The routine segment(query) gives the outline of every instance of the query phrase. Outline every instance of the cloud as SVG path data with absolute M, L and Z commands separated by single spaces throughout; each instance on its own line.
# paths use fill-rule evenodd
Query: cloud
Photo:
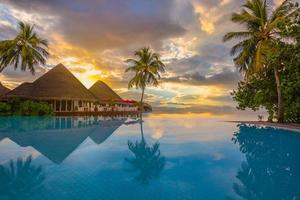
M 126 91 L 120 91 L 119 94 L 122 98 L 129 99 L 133 99 L 139 101 L 141 97 L 141 91 L 135 90 L 130 90 Z M 144 100 L 148 102 L 150 102 L 154 100 L 155 99 L 155 95 L 151 94 L 144 94 Z
M 163 75 L 162 84 L 157 88 L 148 87 L 144 99 L 160 111 L 171 112 L 214 112 L 230 112 L 232 103 L 230 99 L 229 92 L 241 77 L 236 71 L 229 53 L 231 43 L 223 43 L 222 38 L 225 33 L 240 28 L 230 21 L 231 12 L 238 11 L 244 0 L 98 0 L 12 0 L 2 0 L 0 4 L 0 39 L 11 38 L 16 34 L 16 21 L 21 20 L 34 24 L 37 32 L 43 37 L 49 39 L 51 56 L 45 69 L 51 68 L 58 63 L 62 63 L 69 69 L 88 87 L 99 79 L 105 82 L 114 89 L 124 98 L 140 100 L 140 90 L 126 89 L 131 74 L 123 72 L 126 67 L 124 60 L 133 56 L 134 49 L 150 45 L 156 52 L 160 53 L 167 66 L 167 73 Z M 6 69 L 0 76 L 0 81 L 12 88 L 24 81 L 33 81 L 45 72 L 40 70 L 35 77 L 27 73 Z
M 232 97 L 228 94 L 226 95 L 211 96 L 208 98 L 211 100 L 218 101 L 224 103 L 231 103 L 233 102 Z
M 211 76 L 206 76 L 202 75 L 198 72 L 192 73 L 188 73 L 181 75 L 166 78 L 162 79 L 167 82 L 178 83 L 194 85 L 209 85 L 228 86 L 232 86 L 236 84 L 241 78 L 240 74 L 236 71 L 224 70 L 222 72 L 215 74 Z
M 206 106 L 198 105 L 192 105 L 194 106 L 183 107 L 177 108 L 179 107 L 167 107 L 163 106 L 157 107 L 153 107 L 153 110 L 158 113 L 198 113 L 198 114 L 202 113 L 221 114 L 228 114 L 233 112 L 234 110 L 235 112 L 235 108 L 230 106 L 212 106 L 204 105 Z
M 126 1 L 122 0 L 103 0 L 99 1 L 89 0 L 85 1 L 77 0 L 68 1 L 66 0 L 62 1 L 54 0 L 49 1 L 43 0 L 5 0 L 6 3 L 21 10 L 40 15 L 49 15 L 57 17 L 52 30 L 61 33 L 68 42 L 90 50 L 97 51 L 109 48 L 116 48 L 134 45 L 145 44 L 155 44 L 166 38 L 178 36 L 184 34 L 185 30 L 171 18 L 169 14 L 173 6 L 173 0 L 167 0 L 162 1 L 158 0 L 145 1 L 135 0 L 130 0 Z

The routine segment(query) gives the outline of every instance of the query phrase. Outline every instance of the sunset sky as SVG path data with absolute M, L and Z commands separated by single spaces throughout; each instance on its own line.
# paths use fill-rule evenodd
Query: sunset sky
M 106 82 L 124 98 L 139 99 L 140 91 L 126 89 L 130 74 L 123 74 L 126 67 L 124 60 L 133 56 L 133 51 L 144 46 L 149 46 L 159 53 L 167 66 L 167 72 L 163 77 L 162 84 L 157 88 L 150 88 L 146 90 L 146 99 L 154 108 L 164 112 L 195 112 L 228 113 L 235 110 L 235 105 L 229 94 L 236 85 L 241 76 L 234 66 L 229 53 L 231 43 L 222 43 L 222 37 L 227 32 L 237 30 L 238 27 L 229 20 L 232 12 L 238 11 L 244 0 L 84 0 L 1 0 L 0 7 L 0 40 L 13 38 L 16 34 L 17 22 L 21 20 L 35 25 L 36 31 L 49 41 L 51 55 L 46 66 L 38 68 L 35 77 L 28 72 L 15 71 L 9 67 L 0 74 L 0 80 L 5 86 L 13 88 L 23 82 L 33 81 L 57 64 L 62 62 L 88 88 L 97 80 L 100 79 Z M 269 2 L 274 5 L 280 3 L 279 1 Z

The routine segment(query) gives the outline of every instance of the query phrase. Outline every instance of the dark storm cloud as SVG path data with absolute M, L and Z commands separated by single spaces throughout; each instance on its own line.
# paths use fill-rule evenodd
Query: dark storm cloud
M 191 57 L 188 58 L 176 59 L 171 60 L 171 62 L 167 67 L 168 71 L 173 72 L 177 74 L 188 73 L 195 73 L 197 72 L 204 75 L 208 74 L 213 66 L 217 63 L 222 65 L 217 67 L 224 68 L 228 67 L 225 63 L 231 63 L 232 58 L 229 57 L 229 48 L 221 43 L 222 44 L 214 44 L 210 43 L 208 44 L 204 44 L 198 48 L 200 53 L 201 51 L 201 55 L 195 55 Z M 232 68 L 232 65 L 229 67 Z
M 174 58 L 171 62 L 167 67 L 168 71 L 174 72 L 179 74 L 191 72 L 198 70 L 202 72 L 202 73 L 206 73 L 209 68 L 210 68 L 211 64 L 205 57 L 198 55 L 196 55 L 189 58 L 175 59 Z
M 208 77 L 202 75 L 198 72 L 192 73 L 185 73 L 187 74 L 172 77 L 164 78 L 164 81 L 169 82 L 177 83 L 181 83 L 195 85 L 207 85 L 232 86 L 236 84 L 241 78 L 240 74 L 236 71 L 224 70 L 220 73 L 218 73 Z
M 49 1 L 43 0 L 5 0 L 5 2 L 11 5 L 27 12 L 36 13 L 43 15 L 51 15 L 59 18 L 54 22 L 55 26 L 54 30 L 65 35 L 65 39 L 72 43 L 89 49 L 98 50 L 109 48 L 120 47 L 135 44 L 148 44 L 151 40 L 151 44 L 159 43 L 162 40 L 174 36 L 182 35 L 185 31 L 180 25 L 173 21 L 170 15 L 173 4 L 173 0 L 125 0 L 103 0 L 99 1 L 91 0 L 84 1 L 78 0 L 53 0 Z
M 225 46 L 221 41 L 216 44 L 210 43 L 205 44 L 200 47 L 199 50 L 201 53 L 201 58 L 207 62 L 223 62 L 230 61 L 231 59 L 229 56 L 230 48 L 226 46 Z

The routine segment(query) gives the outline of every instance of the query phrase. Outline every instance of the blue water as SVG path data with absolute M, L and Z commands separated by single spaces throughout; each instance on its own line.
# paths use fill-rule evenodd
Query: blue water
M 266 127 L 258 127 L 250 125 L 229 123 L 210 117 L 188 116 L 148 115 L 142 119 L 121 117 L 113 118 L 42 118 L 22 117 L 0 118 L 0 200 L 8 199 L 61 200 L 98 200 L 102 199 L 107 200 L 148 200 L 164 199 L 168 200 L 231 199 L 274 200 L 280 199 L 289 200 L 300 199 L 300 133 Z

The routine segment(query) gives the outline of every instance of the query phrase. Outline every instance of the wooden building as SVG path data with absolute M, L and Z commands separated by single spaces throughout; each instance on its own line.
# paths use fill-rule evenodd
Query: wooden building
M 62 64 L 57 65 L 32 83 L 24 83 L 13 90 L 6 93 L 1 99 L 9 100 L 16 98 L 48 102 L 51 106 L 56 114 L 60 115 L 85 114 L 95 114 L 101 112 L 124 112 L 129 111 L 136 112 L 138 111 L 136 103 L 134 101 L 128 102 L 124 100 L 118 95 L 108 86 L 104 82 L 100 81 L 96 82 L 89 90 Z M 129 109 L 118 109 L 121 107 L 126 107 Z

